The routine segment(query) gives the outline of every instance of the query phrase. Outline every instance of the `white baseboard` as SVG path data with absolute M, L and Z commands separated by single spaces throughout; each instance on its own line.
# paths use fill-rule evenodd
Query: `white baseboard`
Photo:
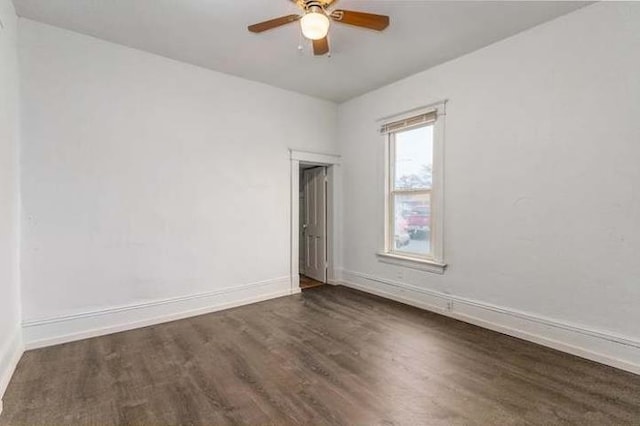
M 2 399 L 16 367 L 24 351 L 24 347 L 22 341 L 21 330 L 17 327 L 12 336 L 7 340 L 2 348 L 0 348 L 0 415 L 2 411 Z
M 532 314 L 443 293 L 399 282 L 352 271 L 342 270 L 342 285 L 431 311 L 505 334 L 516 337 L 640 375 L 640 341 L 635 339 L 560 321 Z
M 288 276 L 280 278 L 216 290 L 209 292 L 173 298 L 112 307 L 104 309 L 39 319 L 23 321 L 23 337 L 26 349 L 34 349 L 132 329 L 190 317 L 297 293 L 299 288 L 292 287 L 292 278 Z

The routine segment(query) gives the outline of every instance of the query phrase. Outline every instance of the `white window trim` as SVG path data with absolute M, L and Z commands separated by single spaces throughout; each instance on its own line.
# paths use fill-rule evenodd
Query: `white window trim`
M 424 258 L 415 258 L 404 255 L 398 255 L 394 253 L 378 252 L 376 254 L 380 262 L 409 268 L 432 273 L 443 274 L 447 266 L 446 264 Z
M 384 234 L 382 238 L 382 249 L 378 251 L 377 256 L 379 261 L 396 265 L 433 273 L 443 274 L 447 266 L 444 259 L 444 153 L 446 106 L 447 100 L 443 101 L 378 120 L 380 124 L 392 122 L 435 111 L 437 115 L 433 130 L 434 143 L 433 162 L 433 170 L 431 196 L 432 203 L 431 210 L 431 230 L 432 254 L 428 257 L 414 256 L 390 250 L 393 243 L 390 237 L 390 225 L 391 221 L 390 212 L 391 173 L 390 142 L 391 134 L 383 134 L 385 151 L 384 180 Z

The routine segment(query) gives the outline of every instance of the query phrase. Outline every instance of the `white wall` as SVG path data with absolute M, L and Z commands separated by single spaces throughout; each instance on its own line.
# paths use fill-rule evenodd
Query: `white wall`
M 343 104 L 339 110 L 339 131 L 344 161 L 344 191 L 343 278 L 348 284 L 426 307 L 591 358 L 640 372 L 640 125 L 640 3 L 604 3 L 590 6 L 438 67 L 426 71 Z M 448 99 L 446 123 L 445 218 L 445 256 L 450 268 L 441 276 L 378 263 L 375 256 L 383 227 L 383 139 L 377 135 L 376 119 L 442 100 Z M 447 300 L 453 300 L 453 312 L 446 312 Z
M 332 104 L 137 51 L 26 20 L 20 20 L 23 119 L 22 180 L 22 268 L 25 333 L 30 346 L 62 341 L 282 294 L 289 292 L 289 169 L 287 148 L 343 154 L 343 217 L 341 223 L 343 280 L 350 285 L 408 302 L 640 373 L 640 286 L 640 234 L 639 157 L 640 69 L 640 5 L 606 3 L 594 5 L 341 105 L 339 124 Z M 444 99 L 449 99 L 446 132 L 446 261 L 451 265 L 443 277 L 379 263 L 375 257 L 382 230 L 382 141 L 376 132 L 376 119 Z
M 18 65 L 16 45 L 17 20 L 11 0 L 0 0 L 0 19 L 4 25 L 4 29 L 0 29 L 0 397 L 1 399 L 21 352 L 19 269 L 18 265 L 19 207 L 19 192 L 18 151 L 19 127 Z
M 196 312 L 290 293 L 290 227 L 289 148 L 328 153 L 337 151 L 335 104 L 188 65 L 21 18 L 20 23 L 20 48 L 23 106 L 22 196 L 23 200 L 23 305 L 26 338 L 29 347 L 91 335 L 94 329 L 114 330 Z

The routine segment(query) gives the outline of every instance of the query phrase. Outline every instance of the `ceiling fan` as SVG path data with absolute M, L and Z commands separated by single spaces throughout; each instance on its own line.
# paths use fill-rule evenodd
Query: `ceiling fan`
M 248 26 L 249 32 L 258 33 L 300 20 L 302 33 L 306 38 L 312 40 L 314 55 L 323 55 L 329 52 L 329 46 L 327 36 L 331 20 L 337 22 L 379 31 L 384 30 L 389 24 L 389 16 L 346 10 L 337 10 L 329 11 L 328 8 L 337 0 L 291 0 L 304 12 L 302 15 L 292 14 L 269 20 Z

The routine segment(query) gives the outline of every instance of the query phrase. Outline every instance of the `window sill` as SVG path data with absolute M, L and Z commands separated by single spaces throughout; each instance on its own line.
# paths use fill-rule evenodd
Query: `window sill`
M 384 263 L 396 265 L 438 274 L 444 274 L 447 265 L 434 260 L 422 259 L 405 256 L 390 253 L 380 252 L 376 254 L 379 261 Z

